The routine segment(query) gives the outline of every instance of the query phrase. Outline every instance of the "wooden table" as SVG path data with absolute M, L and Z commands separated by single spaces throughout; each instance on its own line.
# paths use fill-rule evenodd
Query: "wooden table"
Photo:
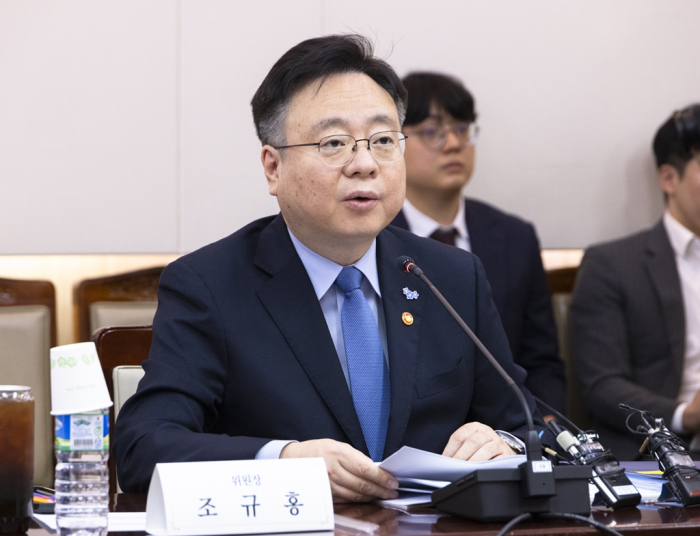
M 503 525 L 477 522 L 443 514 L 435 510 L 423 510 L 421 515 L 410 515 L 400 511 L 388 509 L 372 504 L 337 504 L 334 509 L 336 514 L 374 523 L 381 527 L 374 536 L 423 536 L 438 534 L 453 536 L 470 535 L 488 536 L 496 534 Z M 637 508 L 629 508 L 616 511 L 595 507 L 589 517 L 624 534 L 664 536 L 669 535 L 700 535 L 700 507 L 684 508 L 641 505 Z M 580 522 L 558 521 L 526 522 L 517 526 L 508 535 L 589 535 L 601 533 L 589 525 Z M 146 494 L 113 494 L 111 498 L 110 510 L 120 512 L 145 512 Z M 650 470 L 659 468 L 654 462 L 622 462 L 623 466 L 630 470 Z M 52 534 L 33 523 L 28 536 L 48 536 Z M 146 532 L 113 532 L 112 536 L 144 536 Z M 336 527 L 335 536 L 358 536 Z
M 423 536 L 438 534 L 454 536 L 467 535 L 495 535 L 503 525 L 481 523 L 442 514 L 436 511 L 420 515 L 412 515 L 371 504 L 339 504 L 334 506 L 337 514 L 374 523 L 381 527 L 374 536 Z M 652 534 L 656 536 L 673 535 L 700 535 L 700 507 L 686 508 L 643 506 L 639 508 L 632 508 L 615 511 L 603 509 L 594 509 L 591 518 L 615 529 L 622 533 L 639 535 Z M 526 522 L 517 526 L 509 535 L 584 535 L 601 534 L 597 530 L 584 523 L 564 521 L 548 521 L 544 522 Z M 145 511 L 146 494 L 120 494 L 112 496 L 111 510 L 124 512 Z M 29 531 L 29 536 L 50 536 L 50 532 L 33 523 Z M 144 536 L 146 532 L 113 532 L 112 536 Z M 353 534 L 336 528 L 335 536 L 347 536 Z

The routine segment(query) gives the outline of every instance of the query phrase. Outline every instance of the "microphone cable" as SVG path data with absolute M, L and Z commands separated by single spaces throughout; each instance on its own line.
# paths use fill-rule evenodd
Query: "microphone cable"
M 496 536 L 505 536 L 514 527 L 524 521 L 531 520 L 536 521 L 540 519 L 548 520 L 549 519 L 560 519 L 580 521 L 590 525 L 602 532 L 608 534 L 615 536 L 623 536 L 622 534 L 611 528 L 597 521 L 576 514 L 562 513 L 535 514 L 525 513 L 514 518 L 509 522 L 498 532 Z

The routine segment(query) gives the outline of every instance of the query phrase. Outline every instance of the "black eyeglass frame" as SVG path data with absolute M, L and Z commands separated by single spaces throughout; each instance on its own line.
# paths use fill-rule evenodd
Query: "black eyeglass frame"
M 278 150 L 296 147 L 317 146 L 320 154 L 320 147 L 324 140 L 328 138 L 339 137 L 341 136 L 353 139 L 355 143 L 352 149 L 353 155 L 351 159 L 347 163 L 336 166 L 329 164 L 324 161 L 324 163 L 330 167 L 342 167 L 352 162 L 356 153 L 356 149 L 359 142 L 367 141 L 367 150 L 378 163 L 392 163 L 398 160 L 403 155 L 405 150 L 400 152 L 400 156 L 396 160 L 386 161 L 377 160 L 375 154 L 371 151 L 370 140 L 375 136 L 379 134 L 394 133 L 404 137 L 398 139 L 399 142 L 404 141 L 409 137 L 402 132 L 390 130 L 391 131 L 381 131 L 371 134 L 369 138 L 361 139 L 357 139 L 348 134 L 336 134 L 325 136 L 317 143 L 313 143 L 295 144 L 283 146 L 274 146 L 272 147 Z
M 478 140 L 480 132 L 480 126 L 474 121 L 467 122 L 455 122 L 450 129 L 444 126 L 435 128 L 444 131 L 444 136 L 442 136 L 438 144 L 431 144 L 426 138 L 425 131 L 428 127 L 420 128 L 417 133 L 418 138 L 428 147 L 437 151 L 441 150 L 445 144 L 447 139 L 447 134 L 451 131 L 464 146 L 467 147 L 474 146 Z M 455 127 L 459 124 L 468 124 L 471 130 L 473 127 L 474 135 L 468 141 L 464 142 L 456 132 Z M 412 124 L 409 128 L 413 127 Z

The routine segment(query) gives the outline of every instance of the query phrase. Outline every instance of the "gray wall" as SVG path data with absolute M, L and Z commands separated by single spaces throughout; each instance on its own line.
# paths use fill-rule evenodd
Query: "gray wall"
M 467 192 L 535 222 L 544 248 L 576 248 L 631 232 L 654 223 L 663 210 L 649 146 L 655 129 L 673 110 L 700 99 L 700 2 L 689 0 L 571 0 L 388 1 L 270 0 L 263 2 L 164 0 L 89 1 L 0 0 L 0 254 L 187 252 L 226 235 L 253 219 L 277 211 L 275 200 L 268 196 L 248 102 L 276 58 L 299 40 L 328 33 L 356 31 L 374 38 L 379 52 L 402 74 L 418 69 L 446 70 L 462 78 L 476 96 L 482 133 L 477 149 L 477 169 Z

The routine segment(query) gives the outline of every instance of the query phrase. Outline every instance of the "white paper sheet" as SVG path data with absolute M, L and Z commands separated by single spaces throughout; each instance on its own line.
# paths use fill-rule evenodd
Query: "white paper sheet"
M 145 531 L 146 519 L 146 512 L 110 512 L 108 515 L 108 528 L 109 532 L 128 532 Z M 34 514 L 34 518 L 44 526 L 54 531 L 58 530 L 57 529 L 55 514 Z
M 376 501 L 376 504 L 386 507 L 405 511 L 412 507 L 423 504 L 427 504 L 431 503 L 431 494 L 405 494 L 396 499 L 392 499 Z
M 108 515 L 108 529 L 110 532 L 133 531 L 144 531 L 146 522 L 146 512 L 110 512 Z
M 527 460 L 524 455 L 517 455 L 481 462 L 473 462 L 458 460 L 437 454 L 424 451 L 410 447 L 405 446 L 378 465 L 397 478 L 409 478 L 452 482 L 478 469 L 491 468 L 515 468 Z
M 450 481 L 430 480 L 414 478 L 396 477 L 399 484 L 399 489 L 408 488 L 412 488 L 421 490 L 421 492 L 430 491 L 436 489 L 440 489 L 450 484 Z
M 626 474 L 630 480 L 641 494 L 643 502 L 656 502 L 661 493 L 662 487 L 665 481 L 661 475 L 655 475 L 641 474 L 630 471 L 626 471 Z
M 451 483 L 448 481 L 443 481 L 408 478 L 404 478 L 398 477 L 397 480 L 399 484 L 398 492 L 421 493 L 419 494 L 431 493 L 433 490 L 443 488 Z

